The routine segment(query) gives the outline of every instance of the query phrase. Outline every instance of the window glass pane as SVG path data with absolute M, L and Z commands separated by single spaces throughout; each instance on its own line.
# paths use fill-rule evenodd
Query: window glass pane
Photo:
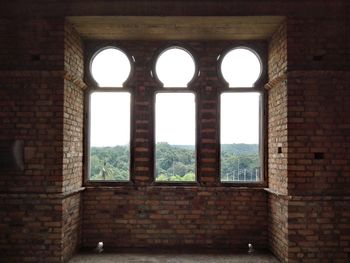
M 90 176 L 89 180 L 109 180 L 124 181 L 129 180 L 130 154 L 130 93 L 126 92 L 96 92 L 91 94 L 90 103 Z
M 261 72 L 261 65 L 260 60 L 255 53 L 247 49 L 243 48 L 238 48 L 230 51 L 225 55 L 222 61 L 221 66 L 221 73 L 225 80 L 229 83 L 229 87 L 253 87 L 254 83 L 257 81 L 260 76 Z
M 221 147 L 221 181 L 231 181 L 235 182 L 239 181 L 244 182 L 261 181 L 260 156 L 260 145 L 259 141 L 260 135 L 260 93 L 223 93 L 221 96 L 221 127 L 220 131 Z
M 108 48 L 99 52 L 93 59 L 91 63 L 91 73 L 94 79 L 97 83 L 99 87 L 122 87 L 124 82 L 128 79 L 131 69 L 131 65 L 129 60 L 125 53 L 118 49 L 114 48 Z
M 192 79 L 195 73 L 195 64 L 193 59 L 191 55 L 185 50 L 180 48 L 175 47 L 169 49 L 165 51 L 158 57 L 155 68 L 158 79 L 162 82 L 164 87 L 187 87 L 188 84 Z
M 156 121 L 155 134 L 156 147 L 155 156 L 156 162 L 155 166 L 156 170 L 156 181 L 176 181 L 178 182 L 195 181 L 196 166 L 195 131 L 196 133 L 195 122 L 195 98 L 194 94 L 188 93 L 159 93 L 156 95 L 155 116 L 155 123 Z

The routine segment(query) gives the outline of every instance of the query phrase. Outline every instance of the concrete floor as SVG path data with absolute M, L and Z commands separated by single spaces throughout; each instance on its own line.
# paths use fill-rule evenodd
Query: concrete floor
M 250 254 L 201 254 L 197 253 L 193 254 L 189 253 L 188 254 L 166 253 L 127 253 L 124 252 L 120 253 L 112 253 L 90 254 L 79 254 L 73 257 L 68 263 L 196 263 L 194 262 L 203 263 L 280 263 L 276 258 L 269 254 L 262 254 L 258 253 Z

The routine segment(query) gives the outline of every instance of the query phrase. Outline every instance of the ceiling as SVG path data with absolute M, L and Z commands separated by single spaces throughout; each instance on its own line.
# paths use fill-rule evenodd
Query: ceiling
M 284 17 L 280 16 L 254 16 L 234 17 L 222 16 L 218 17 L 212 16 L 163 16 L 99 16 L 72 16 L 67 19 L 76 29 L 84 39 L 113 40 L 257 40 L 268 39 L 283 21 Z

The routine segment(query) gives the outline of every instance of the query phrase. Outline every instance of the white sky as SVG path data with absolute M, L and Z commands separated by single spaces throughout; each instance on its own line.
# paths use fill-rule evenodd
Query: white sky
M 261 74 L 261 67 L 260 62 L 258 58 L 252 51 L 242 48 L 238 48 L 231 51 L 226 54 L 222 61 L 221 66 L 221 71 L 224 78 L 229 84 L 229 87 L 252 87 Z
M 252 144 L 258 144 L 259 140 L 259 101 L 260 93 L 225 93 L 221 95 L 221 125 L 220 132 L 221 144 L 243 143 Z
M 93 77 L 100 87 L 122 87 L 124 82 L 126 81 L 130 73 L 131 66 L 128 57 L 121 51 L 117 49 L 113 48 L 109 48 L 101 51 L 93 60 L 91 64 L 91 72 Z
M 106 146 L 127 145 L 130 140 L 130 94 L 126 92 L 108 92 L 100 93 L 96 92 L 91 95 L 91 146 Z M 158 93 L 156 99 L 156 142 L 167 142 L 171 144 L 188 145 L 195 145 L 195 96 L 191 93 Z M 225 93 L 221 98 L 221 143 L 259 143 L 259 93 Z M 116 49 L 106 49 L 99 53 L 92 62 L 91 70 L 93 76 L 100 86 L 107 87 L 121 87 L 124 81 L 129 77 L 130 63 L 125 54 Z M 225 79 L 230 83 L 229 87 L 251 87 L 260 74 L 260 62 L 253 53 L 245 49 L 237 49 L 228 53 L 223 60 L 221 67 Z M 166 50 L 163 55 L 168 55 L 169 63 L 162 55 L 156 64 L 157 75 L 166 87 L 186 87 L 195 72 L 195 67 L 191 56 L 181 49 Z M 186 64 L 181 63 L 181 58 L 185 60 Z M 169 82 L 164 81 L 169 77 Z
M 182 87 L 186 88 L 188 83 L 190 82 L 193 77 L 195 73 L 195 64 L 192 57 L 185 51 L 178 48 L 174 48 L 164 51 L 158 59 L 155 67 L 156 73 L 160 81 L 163 83 L 164 87 Z
M 130 142 L 130 93 L 124 92 L 96 92 L 91 94 L 91 113 L 90 140 L 91 146 L 108 146 L 125 145 Z
M 184 145 L 195 145 L 195 96 L 191 93 L 158 93 L 156 96 L 156 103 L 155 112 L 156 127 L 155 131 L 156 137 L 156 142 L 168 142 L 169 144 Z

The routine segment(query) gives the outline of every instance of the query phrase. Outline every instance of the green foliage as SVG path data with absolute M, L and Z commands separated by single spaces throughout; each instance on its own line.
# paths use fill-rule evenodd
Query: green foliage
M 195 147 L 186 145 L 185 146 L 175 145 L 171 145 L 167 143 L 157 143 L 156 148 L 156 181 L 195 181 L 196 158 L 195 157 Z
M 183 176 L 178 175 L 174 175 L 168 176 L 164 174 L 161 174 L 157 176 L 157 181 L 165 182 L 169 181 L 170 182 L 189 182 L 193 181 L 192 182 L 196 180 L 195 175 L 195 174 L 191 172 L 189 173 L 188 173 Z
M 90 180 L 110 180 L 125 181 L 129 180 L 129 146 L 118 146 L 114 147 L 91 147 L 90 166 Z
M 196 180 L 196 160 L 195 147 L 192 145 L 171 145 L 167 143 L 157 143 L 155 159 L 156 161 L 156 181 L 163 181 L 192 182 Z M 221 146 L 221 181 L 256 181 L 260 180 L 260 165 L 259 148 L 257 144 L 225 144 Z M 110 180 L 125 181 L 129 180 L 129 145 L 124 146 L 108 147 L 92 147 L 90 159 L 90 180 Z
M 225 144 L 221 146 L 221 181 L 260 181 L 260 165 L 259 148 L 257 144 Z
M 239 155 L 254 155 L 258 153 L 259 149 L 259 145 L 257 144 L 221 144 L 221 152 L 228 154 L 241 156 Z

